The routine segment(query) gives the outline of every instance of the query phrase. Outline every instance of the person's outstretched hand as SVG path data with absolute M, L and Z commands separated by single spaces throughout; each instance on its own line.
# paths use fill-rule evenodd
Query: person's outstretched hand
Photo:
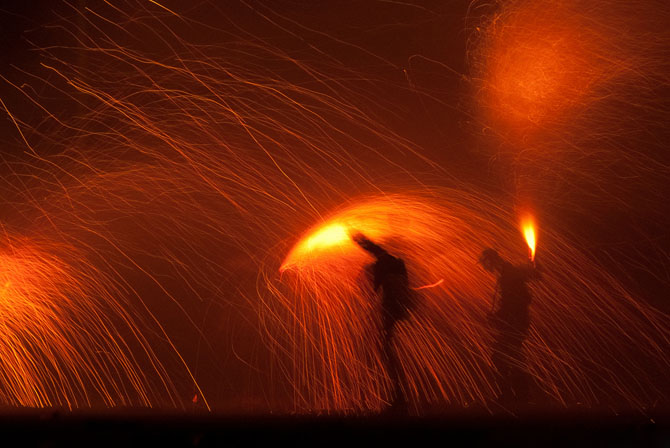
M 367 242 L 369 242 L 369 240 L 364 234 L 359 231 L 354 231 L 351 236 L 352 240 L 358 244 L 359 245 L 363 245 Z

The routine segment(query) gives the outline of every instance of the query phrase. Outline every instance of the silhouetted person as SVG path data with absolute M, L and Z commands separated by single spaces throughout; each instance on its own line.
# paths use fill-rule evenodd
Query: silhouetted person
M 393 386 L 390 407 L 395 411 L 406 412 L 406 403 L 400 387 L 399 362 L 393 347 L 393 340 L 397 323 L 407 318 L 412 302 L 412 296 L 409 286 L 407 270 L 403 260 L 390 254 L 384 249 L 360 233 L 353 235 L 353 240 L 364 250 L 373 256 L 376 260 L 373 264 L 367 267 L 368 272 L 371 276 L 374 290 L 381 295 L 382 321 L 382 327 L 383 359 Z
M 479 261 L 487 271 L 498 274 L 498 276 L 491 318 L 494 334 L 492 361 L 497 372 L 501 390 L 500 402 L 506 404 L 527 402 L 530 383 L 529 376 L 524 366 L 525 362 L 522 350 L 523 343 L 527 337 L 530 324 L 529 308 L 532 298 L 526 283 L 540 277 L 539 272 L 532 264 L 516 266 L 505 260 L 493 249 L 485 249 L 482 253 Z M 496 303 L 499 294 L 500 300 Z

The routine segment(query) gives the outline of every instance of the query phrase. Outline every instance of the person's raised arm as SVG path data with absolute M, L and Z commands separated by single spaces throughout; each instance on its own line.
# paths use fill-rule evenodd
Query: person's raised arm
M 352 235 L 352 240 L 360 247 L 364 250 L 372 255 L 376 258 L 379 258 L 384 255 L 389 254 L 382 247 L 376 244 L 360 232 L 357 232 Z

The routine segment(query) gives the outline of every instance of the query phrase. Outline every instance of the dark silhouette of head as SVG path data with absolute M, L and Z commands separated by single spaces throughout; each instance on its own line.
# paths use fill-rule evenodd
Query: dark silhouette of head
M 487 271 L 492 272 L 500 271 L 503 267 L 504 261 L 497 251 L 491 248 L 485 248 L 480 256 L 479 261 L 482 265 Z

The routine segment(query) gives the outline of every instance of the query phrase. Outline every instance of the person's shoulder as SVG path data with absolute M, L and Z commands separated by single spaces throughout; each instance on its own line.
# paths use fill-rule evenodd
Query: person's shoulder
M 407 269 L 405 267 L 405 263 L 403 259 L 392 255 L 388 254 L 379 260 L 381 265 L 382 265 L 387 269 L 394 271 Z

